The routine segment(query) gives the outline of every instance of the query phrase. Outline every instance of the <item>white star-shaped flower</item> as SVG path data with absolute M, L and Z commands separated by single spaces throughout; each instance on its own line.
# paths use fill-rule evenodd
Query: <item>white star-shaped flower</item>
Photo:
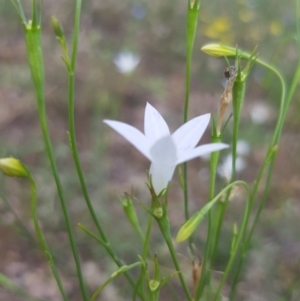
M 127 51 L 123 51 L 119 53 L 114 57 L 113 61 L 117 68 L 120 73 L 129 73 L 133 71 L 136 68 L 140 61 L 140 57 L 131 52 Z
M 153 187 L 157 195 L 166 188 L 173 175 L 177 165 L 197 157 L 213 152 L 228 148 L 228 144 L 218 143 L 212 143 L 196 147 L 204 132 L 210 120 L 210 114 L 206 114 L 195 118 L 184 124 L 171 135 L 167 124 L 159 112 L 154 107 L 147 103 L 145 111 L 144 126 L 144 134 L 132 126 L 121 122 L 110 120 L 103 121 L 126 139 L 142 153 L 146 157 L 151 161 L 151 166 L 149 172 L 151 176 Z

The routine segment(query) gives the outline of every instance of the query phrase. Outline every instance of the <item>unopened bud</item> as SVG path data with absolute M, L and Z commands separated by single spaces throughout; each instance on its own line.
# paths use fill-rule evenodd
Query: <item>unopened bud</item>
M 243 59 L 250 59 L 253 55 L 236 48 L 221 44 L 211 43 L 213 44 L 208 44 L 202 47 L 201 50 L 202 51 L 207 54 L 212 56 L 219 57 L 235 58 L 237 56 Z
M 209 55 L 219 57 L 225 57 L 223 56 L 230 57 L 235 57 L 236 55 L 236 49 L 225 45 L 219 44 L 208 44 L 200 48 L 202 49 L 200 50 Z
M 160 284 L 160 282 L 155 280 L 150 280 L 149 283 L 149 287 L 152 292 L 156 291 L 158 288 Z
M 10 158 L 4 158 L 0 159 L 0 168 L 3 172 L 5 175 L 13 177 L 21 177 L 26 178 L 30 177 L 30 174 L 28 170 L 19 160 L 12 157 L 8 157 Z
M 132 201 L 128 195 L 126 195 L 124 200 L 123 198 L 122 202 L 121 200 L 123 207 L 124 211 L 127 217 L 131 224 L 135 227 L 139 227 L 139 223 L 137 215 L 133 204 Z
M 163 208 L 161 207 L 157 207 L 153 210 L 153 214 L 158 218 L 162 218 L 163 216 Z
M 56 36 L 60 39 L 64 39 L 64 35 L 62 27 L 59 21 L 56 17 L 52 16 L 51 21 L 52 27 Z

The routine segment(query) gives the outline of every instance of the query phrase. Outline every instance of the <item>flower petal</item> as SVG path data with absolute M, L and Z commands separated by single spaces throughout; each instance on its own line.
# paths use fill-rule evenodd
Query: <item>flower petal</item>
M 147 103 L 145 111 L 144 124 L 144 129 L 145 135 L 151 145 L 161 138 L 170 134 L 169 128 L 163 117 L 161 115 L 153 106 L 148 103 Z
M 200 146 L 188 151 L 183 153 L 180 155 L 176 164 L 179 164 L 190 160 L 200 156 L 208 154 L 212 152 L 221 150 L 229 147 L 229 145 L 222 143 L 210 143 L 212 144 L 208 144 Z
M 176 145 L 178 153 L 178 157 L 179 156 L 183 153 L 192 149 L 197 145 L 203 134 L 206 129 L 210 119 L 210 114 L 206 114 L 201 116 L 200 116 L 193 119 L 189 121 L 176 130 L 172 136 Z
M 120 122 L 111 120 L 103 120 L 103 122 L 110 126 L 112 128 L 127 140 L 134 146 L 146 157 L 150 160 L 151 160 L 150 151 L 150 146 L 149 142 L 143 133 L 142 133 L 137 129 L 132 126 L 125 123 Z
M 151 147 L 150 151 L 152 164 L 151 165 L 149 173 L 151 174 L 153 187 L 156 193 L 158 194 L 165 188 L 166 188 L 173 175 L 176 165 L 177 158 L 176 149 L 175 145 L 171 136 L 166 136 L 158 141 Z

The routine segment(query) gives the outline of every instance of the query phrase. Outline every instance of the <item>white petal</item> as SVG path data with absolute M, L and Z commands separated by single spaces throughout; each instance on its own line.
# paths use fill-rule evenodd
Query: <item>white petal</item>
M 220 143 L 213 143 L 209 144 L 203 145 L 188 151 L 180 155 L 178 159 L 177 164 L 179 164 L 190 160 L 203 155 L 216 151 L 224 149 L 230 147 L 226 144 Z
M 170 132 L 167 124 L 161 115 L 153 106 L 148 103 L 147 103 L 145 111 L 144 124 L 144 129 L 145 135 L 150 143 L 151 144 L 155 143 L 156 141 L 165 136 L 170 135 Z
M 151 160 L 150 151 L 150 145 L 144 134 L 142 133 L 137 129 L 132 126 L 125 123 L 120 122 L 111 120 L 103 120 L 103 122 L 110 126 L 112 128 L 127 140 L 134 146 L 146 157 L 150 160 Z
M 173 175 L 176 165 L 177 157 L 176 152 L 176 148 L 171 136 L 167 136 L 157 141 L 150 150 L 152 164 L 151 165 L 149 173 L 151 174 L 152 178 L 152 183 L 155 191 L 158 195 L 162 189 L 166 188 Z
M 183 125 L 177 130 L 176 130 L 172 136 L 176 145 L 177 149 L 179 155 L 183 154 L 183 153 L 192 149 L 197 145 L 203 134 L 206 129 L 210 119 L 210 114 L 206 114 L 201 116 L 200 116 L 193 119 L 189 121 Z

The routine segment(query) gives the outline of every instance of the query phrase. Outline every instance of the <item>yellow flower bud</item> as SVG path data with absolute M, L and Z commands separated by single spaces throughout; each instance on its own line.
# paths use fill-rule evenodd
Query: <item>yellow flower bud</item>
M 207 44 L 201 48 L 201 52 L 202 51 L 207 54 L 213 56 L 222 57 L 226 56 L 227 57 L 235 57 L 236 55 L 236 49 L 225 45 L 219 44 Z
M 12 157 L 8 157 L 10 158 L 4 158 L 0 159 L 0 168 L 3 172 L 5 175 L 13 177 L 21 177 L 26 178 L 30 177 L 30 174 L 28 170 L 19 160 Z
M 213 56 L 218 57 L 222 57 L 235 58 L 237 53 L 238 53 L 238 56 L 243 59 L 249 59 L 251 58 L 251 54 L 248 53 L 232 47 L 223 44 L 211 43 L 213 44 L 208 44 L 202 47 L 201 50 L 202 51 L 207 54 Z

